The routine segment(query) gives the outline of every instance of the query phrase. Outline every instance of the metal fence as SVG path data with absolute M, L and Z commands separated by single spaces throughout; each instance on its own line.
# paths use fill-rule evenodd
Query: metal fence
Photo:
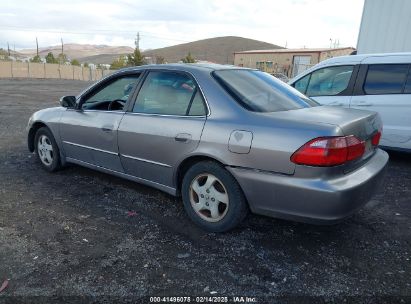
M 103 77 L 114 72 L 111 70 L 93 69 L 89 67 L 83 67 L 67 65 L 40 63 L 17 62 L 11 61 L 0 62 L 0 78 L 33 78 L 56 79 L 66 79 L 75 80 L 94 81 L 99 80 Z

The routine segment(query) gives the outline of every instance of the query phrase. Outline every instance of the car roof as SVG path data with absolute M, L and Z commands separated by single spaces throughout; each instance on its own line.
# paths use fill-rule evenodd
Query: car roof
M 250 69 L 231 65 L 226 65 L 209 63 L 175 63 L 171 64 L 154 64 L 138 66 L 131 67 L 122 69 L 117 72 L 131 71 L 135 71 L 149 69 L 163 69 L 178 70 L 190 72 L 197 71 L 202 71 L 202 72 L 206 71 L 210 72 L 211 71 L 221 70 L 234 69 L 240 69 L 248 70 Z
M 368 58 L 373 57 L 397 57 L 395 56 L 409 57 L 411 62 L 411 52 L 402 52 L 400 53 L 383 53 L 367 54 L 351 55 L 334 57 L 323 61 L 319 63 L 319 64 L 323 65 L 337 63 L 354 63 L 361 62 Z
M 359 64 L 365 61 L 370 60 L 374 63 L 378 63 L 379 60 L 388 59 L 383 61 L 385 63 L 390 62 L 391 58 L 393 63 L 397 63 L 398 60 L 411 63 L 411 52 L 399 52 L 397 53 L 382 53 L 351 55 L 343 56 L 339 56 L 335 57 L 322 61 L 298 75 L 291 79 L 288 83 L 291 84 L 296 81 L 302 78 L 306 75 L 320 68 L 333 65 L 355 64 Z M 394 59 L 397 58 L 397 60 Z

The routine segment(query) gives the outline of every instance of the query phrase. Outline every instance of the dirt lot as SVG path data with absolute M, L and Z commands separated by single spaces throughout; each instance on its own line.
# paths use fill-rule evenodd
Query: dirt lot
M 333 226 L 316 226 L 272 219 L 253 215 L 234 231 L 224 234 L 208 234 L 195 227 L 185 216 L 181 201 L 153 189 L 76 166 L 71 166 L 55 174 L 45 172 L 32 154 L 27 151 L 25 129 L 28 118 L 36 110 L 55 105 L 60 96 L 76 94 L 89 84 L 85 82 L 53 80 L 4 80 L 0 81 L 0 286 L 4 279 L 9 279 L 9 285 L 0 295 L 0 302 L 15 303 L 19 301 L 58 302 L 63 295 L 67 301 L 89 302 L 94 301 L 149 301 L 148 296 L 187 296 L 192 295 L 227 296 L 254 296 L 259 303 L 285 302 L 314 303 L 348 301 L 362 303 L 411 303 L 411 156 L 392 152 L 385 180 L 375 197 L 364 209 L 343 223 Z

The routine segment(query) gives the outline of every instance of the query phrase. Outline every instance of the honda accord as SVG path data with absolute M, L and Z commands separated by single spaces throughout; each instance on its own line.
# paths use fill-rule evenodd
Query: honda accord
M 379 182 L 388 160 L 388 155 L 378 147 L 382 129 L 381 120 L 377 112 L 322 106 L 270 75 L 257 70 L 220 65 L 174 64 L 170 65 L 150 65 L 123 69 L 104 78 L 77 96 L 63 96 L 60 101 L 61 106 L 37 111 L 28 121 L 28 148 L 35 153 L 45 169 L 52 172 L 72 163 L 142 183 L 182 198 L 185 209 L 190 219 L 207 231 L 220 232 L 229 230 L 239 224 L 249 212 L 281 218 L 316 223 L 332 223 L 349 216 L 369 201 Z

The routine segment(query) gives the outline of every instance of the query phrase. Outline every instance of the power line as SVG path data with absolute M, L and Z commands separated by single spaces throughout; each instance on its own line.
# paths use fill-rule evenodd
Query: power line
M 127 33 L 125 34 L 131 33 L 135 34 L 135 31 L 121 30 L 100 29 L 96 29 L 85 31 L 76 31 L 64 30 L 42 29 L 37 29 L 30 27 L 8 26 L 0 26 L 2 30 L 13 31 L 20 31 L 22 30 L 32 32 L 52 33 L 65 34 L 70 34 L 91 35 L 95 35 L 101 33 Z M 144 33 L 141 36 L 150 38 L 166 40 L 182 42 L 190 42 L 190 41 L 177 38 L 171 38 L 168 36 L 162 36 L 155 33 L 140 31 L 140 33 Z

